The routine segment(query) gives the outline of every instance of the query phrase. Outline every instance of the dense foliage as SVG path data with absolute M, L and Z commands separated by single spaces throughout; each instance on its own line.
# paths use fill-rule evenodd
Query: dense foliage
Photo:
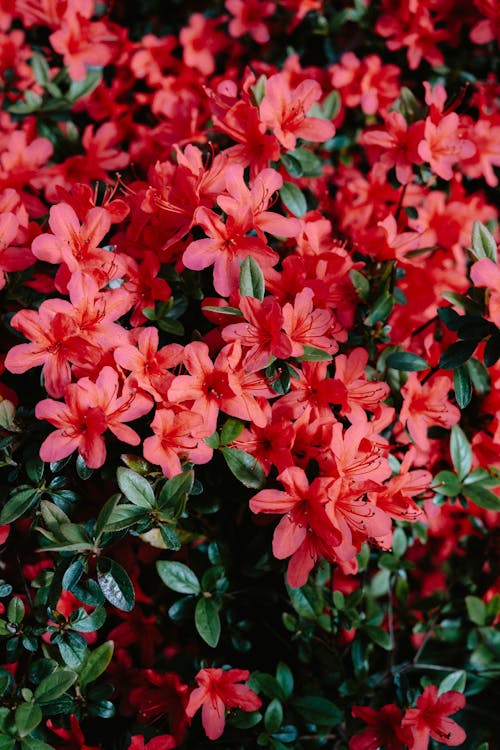
M 498 172 L 500 165 L 500 6 L 493 0 L 344 0 L 221 0 L 189 2 L 152 0 L 2 0 L 0 13 L 0 280 L 2 341 L 0 396 L 1 577 L 0 750 L 168 750 L 172 748 L 418 750 L 446 745 L 492 750 L 500 734 L 497 700 L 500 677 L 500 584 L 498 518 L 500 503 L 500 275 L 497 256 Z

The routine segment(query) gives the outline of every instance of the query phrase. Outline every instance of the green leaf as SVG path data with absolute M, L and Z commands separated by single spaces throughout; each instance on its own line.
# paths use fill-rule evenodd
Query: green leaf
M 0 750 L 12 750 L 16 744 L 16 739 L 7 735 L 0 734 Z M 49 749 L 53 750 L 53 748 Z
M 175 591 L 181 593 L 198 595 L 201 591 L 200 583 L 195 573 L 186 565 L 182 563 L 174 561 L 162 561 L 156 563 L 157 570 L 162 580 L 166 586 Z
M 262 301 L 265 293 L 265 285 L 263 273 L 257 261 L 252 256 L 247 256 L 241 264 L 239 280 L 239 291 L 242 296 L 249 296 Z
M 393 646 L 389 633 L 381 628 L 376 626 L 366 626 L 364 629 L 369 638 L 378 645 L 382 648 L 386 650 L 391 650 Z
M 66 98 L 70 103 L 74 103 L 74 102 L 90 93 L 98 86 L 102 79 L 102 74 L 101 70 L 91 70 L 83 80 L 79 81 L 72 81 L 68 93 L 66 94 Z
M 103 533 L 108 522 L 113 512 L 119 501 L 121 496 L 117 493 L 109 498 L 101 509 L 98 515 L 95 526 L 95 534 L 97 539 Z
M 259 711 L 248 712 L 237 709 L 234 713 L 229 716 L 229 721 L 231 725 L 239 729 L 249 729 L 258 724 L 262 720 L 262 715 Z
M 69 620 L 72 630 L 82 633 L 88 633 L 97 631 L 104 623 L 106 619 L 106 611 L 102 606 L 98 606 L 92 613 L 87 613 L 82 607 L 71 615 Z
M 453 464 L 459 481 L 469 474 L 472 462 L 472 453 L 470 444 L 463 430 L 456 424 L 451 428 L 450 451 Z
M 355 269 L 350 271 L 349 276 L 355 290 L 357 294 L 361 299 L 365 301 L 368 297 L 370 290 L 370 283 L 368 279 L 358 270 Z
M 84 637 L 75 632 L 66 632 L 57 637 L 57 646 L 62 658 L 67 666 L 71 669 L 75 669 L 79 668 L 85 656 L 87 649 L 87 644 Z
M 107 641 L 92 651 L 87 653 L 87 656 L 80 670 L 78 681 L 81 686 L 84 686 L 91 682 L 93 682 L 107 669 L 112 657 L 114 649 L 114 645 L 113 641 Z
M 278 730 L 283 722 L 283 708 L 281 702 L 275 697 L 269 704 L 265 712 L 264 719 L 264 724 L 267 731 L 272 734 Z
M 300 361 L 332 361 L 333 355 L 321 349 L 312 346 L 304 345 L 303 348 L 303 353 L 300 357 Z
M 408 352 L 399 351 L 391 354 L 387 357 L 386 363 L 388 367 L 398 370 L 409 371 L 422 371 L 429 369 L 430 365 L 423 358 L 418 355 Z
M 366 326 L 372 326 L 379 322 L 384 322 L 389 316 L 392 311 L 394 304 L 394 297 L 389 292 L 385 292 L 380 296 L 378 297 L 367 316 L 363 319 Z
M 151 509 L 155 506 L 155 498 L 153 490 L 148 481 L 143 477 L 130 469 L 120 466 L 117 470 L 117 479 L 120 490 L 131 503 L 140 507 Z
M 484 363 L 487 367 L 491 367 L 497 362 L 500 357 L 500 331 L 490 337 L 486 344 L 484 351 Z
M 110 603 L 122 611 L 132 611 L 135 601 L 135 595 L 132 583 L 126 571 L 117 563 L 109 558 L 102 557 L 98 560 L 97 567 L 97 579 L 103 594 Z
M 473 357 L 466 362 L 466 367 L 472 382 L 475 391 L 480 395 L 484 395 L 490 391 L 491 387 L 491 381 L 487 368 L 477 359 Z
M 481 599 L 475 596 L 470 595 L 465 597 L 465 601 L 469 618 L 473 623 L 479 626 L 484 626 L 486 622 L 487 612 L 487 608 L 485 602 Z
M 201 310 L 206 310 L 210 312 L 220 313 L 220 314 L 242 318 L 243 316 L 241 312 L 238 308 L 227 306 L 220 306 L 222 307 L 214 306 L 203 306 Z
M 456 402 L 460 409 L 466 408 L 472 397 L 472 383 L 469 371 L 466 365 L 462 365 L 454 370 L 454 389 Z
M 130 504 L 120 504 L 113 508 L 111 513 L 103 529 L 104 532 L 111 532 L 120 531 L 128 528 L 145 518 L 148 518 L 148 512 L 145 508 Z
M 290 211 L 291 213 L 300 218 L 307 212 L 307 204 L 306 199 L 303 193 L 294 183 L 284 182 L 280 190 L 280 196 L 283 203 Z
M 221 443 L 224 446 L 231 443 L 239 437 L 244 428 L 244 424 L 241 420 L 231 417 L 225 423 L 222 428 L 220 437 Z
M 232 474 L 243 484 L 249 488 L 256 489 L 260 489 L 263 485 L 265 481 L 265 475 L 261 466 L 255 458 L 249 454 L 241 450 L 232 448 L 221 448 L 221 451 Z
M 192 492 L 194 481 L 194 472 L 192 471 L 186 471 L 167 480 L 160 491 L 157 504 L 160 509 L 164 510 L 168 508 L 172 510 L 172 514 L 175 518 L 183 512 L 187 495 Z
M 400 558 L 404 555 L 407 547 L 407 538 L 405 533 L 402 528 L 395 528 L 393 535 L 393 541 L 392 552 L 395 557 Z
M 84 481 L 88 480 L 93 474 L 94 470 L 90 468 L 86 465 L 84 460 L 81 455 L 78 455 L 76 461 L 76 467 L 77 473 L 80 479 Z
M 281 701 L 287 700 L 279 681 L 268 673 L 260 672 L 257 671 L 252 673 L 251 677 L 248 683 L 250 688 L 258 693 L 262 693 L 272 699 L 276 698 Z
M 279 662 L 276 671 L 276 679 L 282 689 L 284 696 L 287 698 L 291 696 L 293 692 L 294 684 L 294 680 L 293 675 L 289 667 L 283 662 Z
M 458 341 L 451 345 L 441 356 L 439 366 L 443 369 L 454 369 L 464 365 L 467 360 L 472 356 L 478 344 L 478 341 L 468 341 Z
M 35 506 L 38 500 L 39 494 L 37 490 L 32 488 L 28 488 L 17 492 L 11 496 L 3 508 L 0 514 L 0 525 L 6 525 L 10 524 L 18 518 L 24 515 Z
M 440 682 L 438 695 L 441 695 L 446 692 L 453 691 L 464 692 L 465 687 L 466 685 L 467 675 L 464 670 L 458 670 L 448 675 Z
M 24 737 L 32 732 L 40 723 L 42 719 L 42 712 L 39 706 L 33 703 L 24 703 L 17 708 L 15 712 L 15 722 L 17 731 L 20 737 Z
M 48 703 L 55 700 L 61 696 L 73 685 L 77 678 L 76 672 L 68 670 L 63 670 L 59 669 L 54 672 L 42 680 L 35 690 L 34 695 L 35 700 L 39 703 Z
M 316 620 L 322 612 L 324 603 L 320 594 L 316 587 L 306 585 L 300 588 L 292 588 L 287 583 L 287 589 L 291 604 L 299 615 L 305 619 Z
M 492 234 L 483 223 L 479 221 L 475 221 L 473 225 L 472 236 L 472 253 L 476 259 L 488 258 L 497 264 L 498 259 L 496 242 Z
M 461 484 L 457 477 L 452 471 L 445 470 L 438 473 L 434 478 L 431 487 L 441 494 L 451 497 L 456 497 L 461 491 Z
M 206 643 L 213 648 L 217 646 L 220 636 L 221 630 L 221 626 L 218 608 L 213 599 L 202 597 L 197 603 L 195 610 L 195 625 L 199 634 Z
M 463 494 L 476 505 L 485 509 L 497 511 L 500 511 L 500 498 L 494 493 L 482 486 L 482 483 L 473 483 L 464 485 L 463 490 Z
M 323 162 L 318 156 L 311 151 L 305 148 L 298 148 L 293 151 L 288 152 L 287 156 L 292 157 L 299 165 L 301 170 L 301 174 L 294 175 L 290 172 L 294 177 L 300 177 L 303 173 L 306 176 L 317 177 L 321 176 L 323 172 Z
M 303 174 L 303 170 L 300 162 L 293 154 L 293 152 L 289 152 L 281 155 L 281 162 L 287 171 L 292 177 L 297 178 L 301 177 Z
M 23 601 L 18 597 L 13 597 L 10 601 L 7 610 L 7 617 L 8 621 L 17 625 L 21 623 L 24 617 L 25 613 L 25 607 Z
M 292 705 L 303 717 L 308 722 L 324 727 L 331 727 L 341 723 L 344 717 L 342 711 L 333 703 L 327 699 L 319 696 L 306 696 L 294 700 Z
M 161 537 L 164 543 L 166 548 L 173 551 L 176 551 L 180 549 L 182 545 L 178 535 L 174 529 L 167 524 L 163 524 L 159 526 L 159 528 Z

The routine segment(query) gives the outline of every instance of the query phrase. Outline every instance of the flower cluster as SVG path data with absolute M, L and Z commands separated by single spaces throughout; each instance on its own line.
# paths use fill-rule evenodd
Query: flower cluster
M 496 715 L 488 693 L 500 670 L 496 627 L 500 613 L 500 574 L 494 533 L 500 509 L 500 312 L 496 191 L 500 164 L 500 88 L 495 79 L 500 21 L 495 2 L 447 0 L 326 3 L 321 0 L 256 0 L 172 5 L 168 12 L 158 0 L 131 8 L 125 0 L 7 0 L 0 11 L 0 278 L 3 336 L 0 363 L 0 468 L 3 486 L 0 537 L 5 553 L 1 583 L 0 745 L 8 750 L 199 747 L 224 735 L 225 747 L 306 748 L 332 740 L 343 749 L 425 750 L 436 742 L 485 749 L 494 738 Z

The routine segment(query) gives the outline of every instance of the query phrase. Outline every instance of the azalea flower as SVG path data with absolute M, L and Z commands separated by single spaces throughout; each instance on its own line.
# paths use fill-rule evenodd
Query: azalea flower
M 218 668 L 204 668 L 199 671 L 195 678 L 199 686 L 191 692 L 186 709 L 187 717 L 192 717 L 202 707 L 202 724 L 208 738 L 215 741 L 223 734 L 225 723 L 225 708 L 238 708 L 244 711 L 254 711 L 260 708 L 262 701 L 249 687 L 238 683 L 249 680 L 250 672 L 246 670 L 236 669 L 223 670 Z
M 403 713 L 400 708 L 393 704 L 389 704 L 384 706 L 378 711 L 369 706 L 353 706 L 352 711 L 352 717 L 362 719 L 368 726 L 362 731 L 354 735 L 349 742 L 349 750 L 377 750 L 382 747 L 386 750 L 404 750 L 411 736 L 409 732 L 402 729 L 401 724 Z
M 440 743 L 451 746 L 461 745 L 466 740 L 466 732 L 449 716 L 464 708 L 466 702 L 465 697 L 462 693 L 455 691 L 449 691 L 438 695 L 438 688 L 434 685 L 429 685 L 417 699 L 415 708 L 408 709 L 403 717 L 402 726 L 411 730 L 412 740 L 409 746 L 412 750 L 427 750 L 430 738 L 434 739 Z

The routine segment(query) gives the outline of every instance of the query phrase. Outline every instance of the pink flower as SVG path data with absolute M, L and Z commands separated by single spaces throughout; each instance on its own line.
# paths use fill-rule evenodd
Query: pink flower
M 246 685 L 236 684 L 248 680 L 250 676 L 249 670 L 231 669 L 225 671 L 215 668 L 204 668 L 199 671 L 195 678 L 199 686 L 192 691 L 186 709 L 187 716 L 192 717 L 202 707 L 202 723 L 207 736 L 210 740 L 216 740 L 223 734 L 225 723 L 225 708 L 238 708 L 244 711 L 255 711 L 262 705 L 261 699 Z
M 429 685 L 419 697 L 416 702 L 416 707 L 407 710 L 402 721 L 402 726 L 411 730 L 412 734 L 412 740 L 409 746 L 411 750 L 427 750 L 430 738 L 446 745 L 454 746 L 462 744 L 466 738 L 466 733 L 449 715 L 455 713 L 463 708 L 466 702 L 465 697 L 462 693 L 455 691 L 448 691 L 438 696 L 438 688 L 434 685 Z

